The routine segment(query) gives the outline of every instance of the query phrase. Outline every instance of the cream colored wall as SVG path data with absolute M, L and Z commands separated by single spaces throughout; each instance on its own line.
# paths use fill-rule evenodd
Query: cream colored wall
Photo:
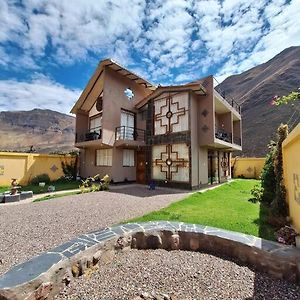
M 231 161 L 231 165 L 234 166 L 233 174 L 235 178 L 240 177 L 238 176 L 243 176 L 246 178 L 254 178 L 259 179 L 261 172 L 265 162 L 265 158 L 242 158 L 238 157 L 236 158 L 232 158 Z
M 284 177 L 285 185 L 287 189 L 287 197 L 289 205 L 289 211 L 292 222 L 296 229 L 299 234 L 300 232 L 300 122 L 295 129 L 291 132 L 283 143 L 283 157 Z
M 44 173 L 48 174 L 51 180 L 55 180 L 59 178 L 64 175 L 61 166 L 61 161 L 67 162 L 71 162 L 75 158 L 70 156 L 56 155 L 36 154 L 22 153 L 18 153 L 0 152 L 0 185 L 4 186 L 6 185 L 10 185 L 12 178 L 16 178 L 20 184 L 25 185 L 29 183 L 32 178 L 36 176 Z M 51 170 L 52 166 L 56 166 L 57 170 Z

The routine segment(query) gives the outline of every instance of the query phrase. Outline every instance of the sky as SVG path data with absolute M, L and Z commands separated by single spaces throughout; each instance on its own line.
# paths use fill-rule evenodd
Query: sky
M 230 75 L 238 74 L 270 59 L 287 47 L 300 45 L 300 0 L 166 0 L 21 0 L 0 0 L 0 111 L 13 110 L 29 110 L 35 108 L 49 109 L 68 113 L 74 104 L 101 60 L 107 58 L 111 58 L 153 83 L 164 85 L 186 83 L 213 73 L 220 82 Z

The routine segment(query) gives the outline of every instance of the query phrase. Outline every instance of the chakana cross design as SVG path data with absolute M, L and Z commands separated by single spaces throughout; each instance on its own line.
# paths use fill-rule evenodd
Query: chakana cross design
M 173 102 L 173 98 L 170 94 L 166 99 L 166 103 L 160 107 L 160 111 L 159 113 L 155 115 L 155 120 L 160 122 L 160 127 L 165 127 L 166 131 L 166 133 L 168 133 L 172 132 L 172 126 L 179 123 L 179 117 L 185 115 L 186 113 L 186 108 L 184 107 L 179 107 L 179 102 Z M 163 119 L 167 117 L 167 124 L 163 124 Z M 167 108 L 167 113 L 164 114 L 163 111 L 164 108 Z M 176 111 L 174 111 L 174 106 L 172 110 L 172 105 L 176 105 Z
M 183 158 L 179 158 L 179 154 L 177 151 L 173 151 L 172 149 L 172 145 L 168 144 L 170 145 L 166 145 L 166 150 L 165 152 L 161 152 L 160 157 L 159 159 L 155 159 L 155 164 L 156 166 L 160 166 L 161 172 L 165 173 L 166 176 L 166 180 L 171 181 L 172 179 L 172 174 L 174 173 L 178 173 L 178 168 L 181 167 L 188 167 L 189 165 L 189 160 Z

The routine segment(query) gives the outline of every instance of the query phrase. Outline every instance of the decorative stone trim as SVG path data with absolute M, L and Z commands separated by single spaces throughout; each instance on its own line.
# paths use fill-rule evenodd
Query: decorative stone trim
M 112 258 L 112 254 L 125 248 L 180 250 L 200 251 L 233 258 L 240 262 L 265 272 L 277 278 L 282 278 L 300 284 L 300 250 L 294 247 L 282 245 L 274 242 L 248 235 L 201 225 L 163 221 L 158 222 L 134 223 L 119 225 L 82 235 L 45 253 L 35 257 L 24 263 L 14 267 L 0 278 L 0 299 L 23 299 L 27 300 L 51 298 L 61 290 L 73 278 L 91 271 L 94 265 L 106 262 Z

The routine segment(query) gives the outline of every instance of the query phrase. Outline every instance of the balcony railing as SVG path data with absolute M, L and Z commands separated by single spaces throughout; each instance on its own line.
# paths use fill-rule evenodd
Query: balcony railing
M 215 133 L 215 137 L 226 142 L 231 143 L 232 143 L 232 134 L 227 132 L 222 129 L 216 129 Z
M 213 77 L 214 83 L 214 88 L 222 97 L 222 98 L 226 100 L 226 102 L 230 104 L 237 112 L 241 113 L 241 107 L 233 98 L 226 95 L 225 91 L 220 88 L 220 84 L 215 77 L 214 79 Z
M 145 141 L 145 130 L 127 126 L 118 126 L 120 127 L 116 127 L 115 134 L 115 139 L 118 140 L 130 140 L 141 141 Z
M 237 145 L 241 146 L 241 138 L 236 136 L 233 136 L 233 143 Z
M 78 134 L 76 133 L 75 141 L 76 143 L 81 142 L 96 140 L 101 139 L 102 137 L 102 128 L 100 127 L 96 127 L 98 128 L 93 128 L 93 129 L 87 132 L 80 134 Z

